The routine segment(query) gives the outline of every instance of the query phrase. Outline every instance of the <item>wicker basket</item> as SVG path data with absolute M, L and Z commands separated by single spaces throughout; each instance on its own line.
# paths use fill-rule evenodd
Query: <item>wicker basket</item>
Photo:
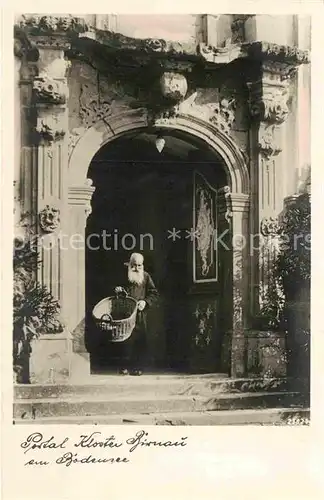
M 131 335 L 136 323 L 137 307 L 137 301 L 126 294 L 119 294 L 115 296 L 105 298 L 98 303 L 94 308 L 92 313 L 96 324 L 98 328 L 107 333 L 111 342 L 122 342 L 128 339 Z

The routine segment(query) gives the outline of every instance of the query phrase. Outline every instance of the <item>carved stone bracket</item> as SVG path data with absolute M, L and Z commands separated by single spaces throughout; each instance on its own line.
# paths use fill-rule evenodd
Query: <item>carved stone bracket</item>
M 160 85 L 162 96 L 171 101 L 177 103 L 185 97 L 187 93 L 188 87 L 187 81 L 185 76 L 181 73 L 169 72 L 164 72 L 160 78 Z
M 40 116 L 37 117 L 36 131 L 39 135 L 41 139 L 45 141 L 50 143 L 56 140 L 61 139 L 65 135 L 67 128 L 62 117 L 57 114 L 45 112 L 46 113 L 40 113 Z
M 40 227 L 44 232 L 49 233 L 53 232 L 54 231 L 58 228 L 60 221 L 60 213 L 59 209 L 46 205 L 46 206 L 39 214 L 39 221 Z
M 289 97 L 289 92 L 286 86 L 266 85 L 259 85 L 255 89 L 251 88 L 252 91 L 250 95 L 250 110 L 251 116 L 259 121 L 264 121 L 273 124 L 280 124 L 284 122 L 289 113 L 288 103 Z
M 33 85 L 33 90 L 35 99 L 37 103 L 43 103 L 52 105 L 59 104 L 66 104 L 68 90 L 66 82 L 60 80 L 56 80 L 46 76 L 35 78 Z
M 266 124 L 261 122 L 259 132 L 259 140 L 258 144 L 260 153 L 267 159 L 269 159 L 274 156 L 275 156 L 281 152 L 281 147 L 277 144 L 275 136 L 275 126 Z
M 251 117 L 258 123 L 258 146 L 260 154 L 267 160 L 281 152 L 281 147 L 277 141 L 278 131 L 287 118 L 290 111 L 289 107 L 290 95 L 288 77 L 292 73 L 280 62 L 267 61 L 261 65 L 260 79 L 248 85 L 250 95 L 249 100 Z
M 260 230 L 262 235 L 266 237 L 270 237 L 277 236 L 280 232 L 280 225 L 278 219 L 273 217 L 264 217 L 261 221 L 260 226 Z

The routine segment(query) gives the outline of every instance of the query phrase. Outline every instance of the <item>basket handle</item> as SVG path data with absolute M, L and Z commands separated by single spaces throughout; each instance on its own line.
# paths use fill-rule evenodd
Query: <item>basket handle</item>
M 111 315 L 106 313 L 102 315 L 100 319 L 101 321 L 112 322 L 112 320 L 113 320 Z
M 127 297 L 128 295 L 126 290 L 122 287 L 116 287 L 115 292 L 116 297 L 121 296 Z M 119 291 L 116 290 L 119 288 L 121 288 L 121 290 Z

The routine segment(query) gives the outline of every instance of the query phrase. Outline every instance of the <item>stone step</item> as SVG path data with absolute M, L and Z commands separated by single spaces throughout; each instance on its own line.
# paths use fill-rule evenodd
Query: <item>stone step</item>
M 149 392 L 162 396 L 187 395 L 187 396 L 217 394 L 222 393 L 239 393 L 264 391 L 271 392 L 279 392 L 286 389 L 288 382 L 284 379 L 231 379 L 223 375 L 193 376 L 144 375 L 140 377 L 124 377 L 116 375 L 109 375 L 105 377 L 92 378 L 92 384 L 51 385 L 15 385 L 14 390 L 14 396 L 16 400 L 24 399 L 65 398 L 92 395 L 106 397 L 115 395 L 124 396 L 140 395 Z
M 14 404 L 14 419 L 27 418 L 36 418 L 64 416 L 80 416 L 126 414 L 141 414 L 173 412 L 188 412 L 242 409 L 270 408 L 297 406 L 306 405 L 303 399 L 298 393 L 278 392 L 259 392 L 257 393 L 242 393 L 238 394 L 222 393 L 213 395 L 208 397 L 179 395 L 173 396 L 165 396 L 154 393 L 144 393 L 132 398 L 126 396 L 112 397 L 104 397 L 94 394 L 83 397 L 72 396 L 68 399 L 58 399 L 46 398 L 17 400 Z
M 199 411 L 195 412 L 183 412 L 157 413 L 146 415 L 142 414 L 116 415 L 73 416 L 51 417 L 47 417 L 32 419 L 27 418 L 15 420 L 13 424 L 60 425 L 151 425 L 199 425 L 203 426 L 220 425 L 283 425 L 291 423 L 297 424 L 310 419 L 310 410 L 297 408 L 269 408 L 271 409 L 247 410 L 226 410 L 203 412 Z

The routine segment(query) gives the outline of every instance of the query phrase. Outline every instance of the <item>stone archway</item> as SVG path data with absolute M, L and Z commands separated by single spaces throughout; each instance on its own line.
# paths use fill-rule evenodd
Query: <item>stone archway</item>
M 118 114 L 107 119 L 98 121 L 95 125 L 87 130 L 81 135 L 76 137 L 76 144 L 70 156 L 68 181 L 69 187 L 84 185 L 87 178 L 87 173 L 91 160 L 98 150 L 108 142 L 137 129 L 149 127 L 146 110 L 130 111 Z M 250 186 L 248 170 L 244 159 L 238 147 L 232 139 L 213 125 L 195 117 L 181 114 L 174 118 L 155 120 L 154 128 L 179 130 L 200 138 L 220 155 L 224 161 L 228 175 L 228 185 L 232 194 L 249 194 Z
M 178 130 L 201 139 L 223 159 L 228 181 L 222 192 L 223 198 L 223 216 L 230 225 L 232 234 L 241 234 L 246 243 L 243 247 L 239 241 L 233 242 L 231 267 L 233 267 L 233 324 L 230 332 L 231 344 L 231 376 L 240 376 L 244 374 L 244 330 L 247 326 L 248 314 L 248 296 L 249 278 L 247 270 L 242 264 L 248 260 L 249 206 L 249 196 L 250 186 L 248 170 L 240 150 L 232 139 L 212 124 L 205 122 L 199 118 L 182 114 L 174 118 L 156 120 L 153 128 L 160 129 Z M 69 188 L 68 203 L 69 235 L 84 235 L 87 217 L 91 210 L 91 198 L 94 191 L 91 180 L 86 177 L 91 160 L 100 148 L 109 142 L 136 130 L 145 129 L 149 126 L 146 109 L 127 111 L 98 122 L 92 127 L 75 137 L 76 141 L 69 160 L 68 184 Z M 73 332 L 76 328 L 82 329 L 85 312 L 85 247 L 74 249 L 69 245 L 68 260 L 69 279 L 65 279 L 63 290 L 65 315 L 68 319 L 68 327 Z

